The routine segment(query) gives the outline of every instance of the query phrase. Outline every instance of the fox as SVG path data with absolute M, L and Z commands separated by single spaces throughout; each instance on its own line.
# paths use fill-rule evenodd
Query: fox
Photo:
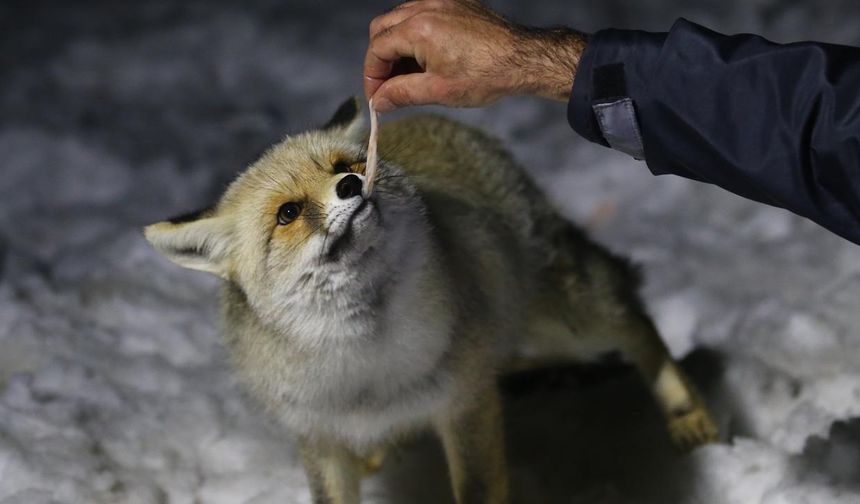
M 671 356 L 639 296 L 640 275 L 631 263 L 590 240 L 585 232 L 558 214 L 501 142 L 478 129 L 438 115 L 418 114 L 384 122 L 379 132 L 379 164 L 373 192 L 365 195 L 367 139 L 363 109 L 357 98 L 349 98 L 321 128 L 286 137 L 238 176 L 213 207 L 145 227 L 144 235 L 154 248 L 179 266 L 214 274 L 223 279 L 220 306 L 225 344 L 232 369 L 253 398 L 294 436 L 315 504 L 359 504 L 361 478 L 382 465 L 386 451 L 403 438 L 424 430 L 434 430 L 441 442 L 457 504 L 505 504 L 509 497 L 499 376 L 591 359 L 615 351 L 637 367 L 665 417 L 671 441 L 686 450 L 717 440 L 717 427 L 699 392 Z

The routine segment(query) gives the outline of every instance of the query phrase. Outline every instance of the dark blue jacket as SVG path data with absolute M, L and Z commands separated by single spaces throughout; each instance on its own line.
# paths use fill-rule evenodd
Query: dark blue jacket
M 754 35 L 724 36 L 682 19 L 666 34 L 611 29 L 598 32 L 591 38 L 579 64 L 568 108 L 568 119 L 573 129 L 588 139 L 645 159 L 653 174 L 674 174 L 717 185 L 748 198 L 787 209 L 812 220 L 854 243 L 860 243 L 860 48 L 808 42 L 779 45 Z

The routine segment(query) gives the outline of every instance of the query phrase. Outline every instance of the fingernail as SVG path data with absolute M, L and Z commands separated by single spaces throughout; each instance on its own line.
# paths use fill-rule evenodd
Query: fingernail
M 385 80 L 377 78 L 365 76 L 364 88 L 366 97 L 368 98 L 372 97 Z
M 391 111 L 396 108 L 393 103 L 386 98 L 382 97 L 374 98 L 374 107 L 377 112 L 382 113 L 386 113 Z

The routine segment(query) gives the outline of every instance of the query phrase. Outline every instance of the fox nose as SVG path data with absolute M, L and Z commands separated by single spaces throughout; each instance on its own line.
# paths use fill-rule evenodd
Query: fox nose
M 362 188 L 362 181 L 356 174 L 350 174 L 339 180 L 336 186 L 336 194 L 341 199 L 347 199 L 361 194 Z

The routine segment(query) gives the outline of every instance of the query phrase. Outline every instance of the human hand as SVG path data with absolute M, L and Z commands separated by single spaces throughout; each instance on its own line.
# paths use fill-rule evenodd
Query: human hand
M 587 40 L 585 35 L 565 28 L 534 29 L 514 24 L 474 0 L 417 0 L 402 4 L 391 11 L 374 19 L 370 26 L 370 40 L 364 67 L 366 96 L 374 98 L 374 108 L 381 113 L 408 105 L 437 104 L 460 107 L 486 106 L 504 96 L 529 94 L 566 101 L 571 89 L 575 71 Z

